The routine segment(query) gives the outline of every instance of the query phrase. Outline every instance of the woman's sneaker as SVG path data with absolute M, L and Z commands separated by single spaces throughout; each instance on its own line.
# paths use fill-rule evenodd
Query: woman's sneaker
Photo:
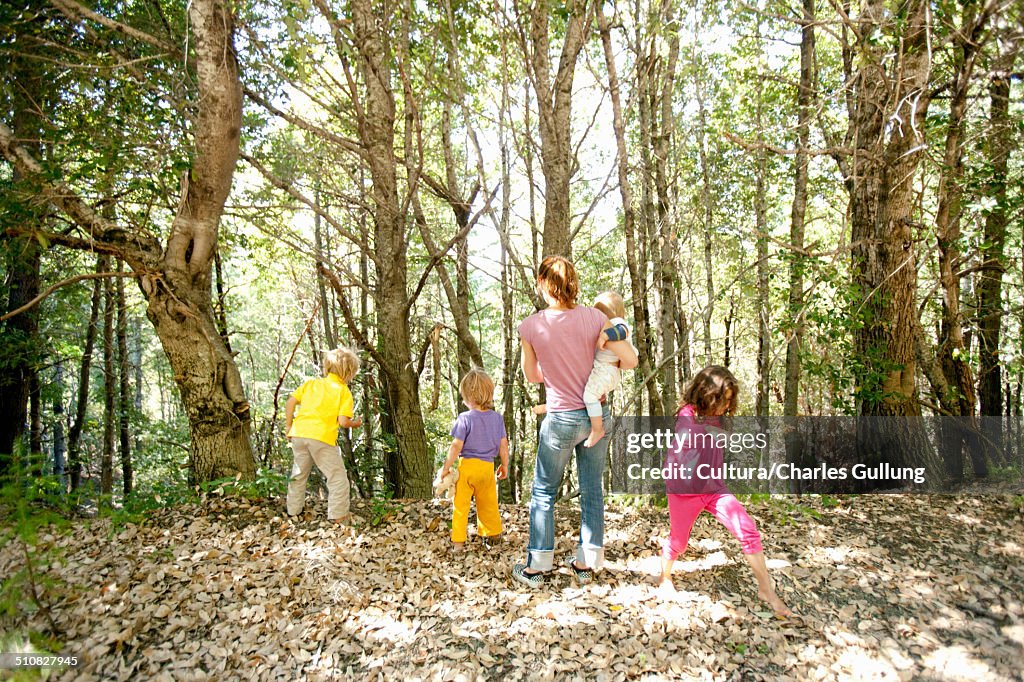
M 593 569 L 589 568 L 580 569 L 575 565 L 576 561 L 576 555 L 571 555 L 567 557 L 565 562 L 575 576 L 580 585 L 585 585 L 591 583 L 594 578 L 594 574 Z
M 512 573 L 513 579 L 529 587 L 534 588 L 542 586 L 546 581 L 546 576 L 542 573 L 538 573 L 528 574 L 524 571 L 529 567 L 525 564 L 518 563 L 513 566 Z

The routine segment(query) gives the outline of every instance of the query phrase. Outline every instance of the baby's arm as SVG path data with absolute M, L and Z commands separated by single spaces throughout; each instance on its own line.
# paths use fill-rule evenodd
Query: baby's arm
M 443 465 L 441 473 L 441 478 L 447 476 L 450 471 L 452 466 L 461 453 L 465 441 L 454 439 L 449 449 L 448 455 Z
M 627 339 L 629 335 L 628 329 L 625 325 L 620 323 L 605 328 L 599 336 L 598 343 L 598 349 L 601 350 L 605 348 L 606 344 L 610 341 L 619 341 Z
M 614 352 L 619 359 L 619 365 L 620 369 L 626 370 L 635 368 L 638 364 L 638 358 L 631 344 L 624 340 L 618 340 L 614 341 L 609 341 L 606 345 L 606 349 Z M 605 324 L 603 331 L 612 328 L 610 321 Z

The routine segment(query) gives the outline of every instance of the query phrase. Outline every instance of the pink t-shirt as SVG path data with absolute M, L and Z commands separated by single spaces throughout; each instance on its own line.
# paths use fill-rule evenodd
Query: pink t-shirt
M 598 337 L 608 320 L 604 314 L 595 308 L 578 306 L 568 310 L 542 310 L 526 318 L 519 326 L 520 337 L 532 346 L 536 353 L 544 378 L 548 411 L 554 412 L 584 409 L 583 392 L 592 369 Z

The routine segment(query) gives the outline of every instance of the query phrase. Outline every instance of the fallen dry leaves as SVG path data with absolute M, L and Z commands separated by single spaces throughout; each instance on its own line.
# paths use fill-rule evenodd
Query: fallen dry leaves
M 780 623 L 757 601 L 754 582 L 733 538 L 705 514 L 697 523 L 690 549 L 677 565 L 675 595 L 657 591 L 647 580 L 655 568 L 658 540 L 668 532 L 665 509 L 608 508 L 606 519 L 607 568 L 594 584 L 580 589 L 565 571 L 534 592 L 510 582 L 510 565 L 525 554 L 527 511 L 515 505 L 501 508 L 508 540 L 494 549 L 473 541 L 463 556 L 446 552 L 450 507 L 441 502 L 406 502 L 384 526 L 352 531 L 326 523 L 322 508 L 296 523 L 283 516 L 280 502 L 211 497 L 200 504 L 159 511 L 143 524 L 114 529 L 108 520 L 77 521 L 73 534 L 42 534 L 39 548 L 58 552 L 64 560 L 35 568 L 58 583 L 42 596 L 52 609 L 66 653 L 81 656 L 84 665 L 56 676 L 60 679 L 252 680 L 405 679 L 844 679 L 1020 679 L 1024 651 L 1024 523 L 1009 497 L 859 496 L 831 509 L 805 498 L 821 515 L 794 514 L 785 504 L 759 503 L 748 505 L 765 536 L 767 558 L 781 596 L 803 616 L 803 623 Z M 559 507 L 558 554 L 572 552 L 579 513 L 569 505 Z M 7 575 L 24 560 L 13 546 L 0 549 L 0 573 Z M 5 627 L 44 629 L 44 622 L 5 622 Z

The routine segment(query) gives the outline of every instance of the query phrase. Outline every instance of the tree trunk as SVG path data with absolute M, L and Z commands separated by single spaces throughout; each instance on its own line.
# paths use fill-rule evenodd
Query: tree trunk
M 794 195 L 791 213 L 790 232 L 788 318 L 790 327 L 787 340 L 784 400 L 784 416 L 797 417 L 801 368 L 800 353 L 804 330 L 804 278 L 804 267 L 801 254 L 804 244 L 804 230 L 807 201 L 807 192 L 809 161 L 809 140 L 815 77 L 814 73 L 815 43 L 814 25 L 816 0 L 802 0 L 803 11 L 800 56 L 800 78 L 797 95 L 798 114 L 797 129 L 798 141 L 795 160 Z M 801 461 L 798 445 L 787 440 L 787 452 L 790 463 Z
M 192 166 L 180 182 L 183 189 L 165 249 L 150 235 L 126 230 L 99 215 L 63 182 L 46 180 L 37 161 L 19 144 L 11 130 L 0 123 L 0 151 L 16 167 L 37 177 L 44 196 L 61 209 L 91 237 L 83 239 L 55 233 L 46 234 L 53 243 L 120 256 L 140 277 L 140 285 L 147 302 L 147 313 L 169 361 L 191 429 L 190 477 L 194 483 L 237 474 L 250 479 L 256 474 L 250 439 L 250 408 L 236 364 L 217 327 L 211 296 L 213 259 L 217 248 L 220 217 L 230 188 L 239 149 L 241 118 L 241 90 L 233 44 L 233 16 L 220 0 L 192 0 L 188 9 L 194 47 L 198 93 L 193 124 L 194 148 Z
M 29 398 L 41 356 L 38 335 L 38 308 L 32 308 L 0 324 L 0 343 L 4 350 L 4 358 L 0 365 L 0 482 L 12 475 L 11 468 L 16 441 L 23 436 L 29 421 Z M 5 59 L 5 83 L 17 85 L 4 89 L 11 93 L 5 104 L 11 107 L 12 123 L 29 141 L 25 145 L 38 155 L 43 148 L 37 141 L 41 136 L 41 113 L 49 114 L 52 87 L 40 63 L 18 55 L 19 39 L 15 34 L 15 45 L 7 47 L 14 55 Z M 0 238 L 6 258 L 4 270 L 7 298 L 3 303 L 6 311 L 18 309 L 39 294 L 42 242 L 31 235 L 13 236 L 3 233 Z M 12 202 L 24 193 L 32 191 L 27 172 L 15 165 L 12 178 L 3 182 Z M 45 219 L 45 207 L 38 202 L 19 202 L 17 222 L 41 225 Z M 38 13 L 38 23 L 43 23 L 42 13 Z M 29 450 L 33 449 L 30 443 L 25 443 Z
M 978 317 L 980 369 L 978 394 L 981 415 L 998 417 L 1003 415 L 1003 379 L 999 356 L 1003 315 L 1002 284 L 1004 272 L 1004 248 L 1009 217 L 1007 188 L 1008 164 L 1013 145 L 1013 127 L 1009 115 L 1010 77 L 1021 41 L 1010 38 L 1002 52 L 995 61 L 989 88 L 990 106 L 986 149 L 991 173 L 985 192 L 993 205 L 986 217 L 984 227 L 984 268 L 978 287 Z M 1002 419 L 984 419 L 985 432 L 989 442 L 1002 445 Z M 1001 451 L 997 456 L 1000 461 L 1007 463 Z
M 768 262 L 768 227 L 766 192 L 768 168 L 767 163 L 767 152 L 763 144 L 756 150 L 755 167 L 755 191 L 754 202 L 755 222 L 757 230 L 756 245 L 757 263 L 756 267 L 757 291 L 756 299 L 757 315 L 757 386 L 755 396 L 755 414 L 759 417 L 768 417 L 770 410 L 770 377 L 771 338 L 769 327 L 770 303 L 769 299 Z M 755 122 L 759 141 L 764 142 L 763 110 L 764 106 L 763 80 L 756 76 Z M 757 38 L 760 45 L 761 26 L 758 20 L 757 29 Z M 766 65 L 763 57 L 759 55 L 758 62 L 763 69 Z
M 433 456 L 427 445 L 418 392 L 418 379 L 414 373 L 409 332 L 405 219 L 399 204 L 394 146 L 395 124 L 394 94 L 392 89 L 390 59 L 378 31 L 378 22 L 369 0 L 354 0 L 351 4 L 353 32 L 366 94 L 359 129 L 372 181 L 371 197 L 376 210 L 374 215 L 377 279 L 373 292 L 379 328 L 388 331 L 378 336 L 379 359 L 385 373 L 389 408 L 397 443 L 397 459 L 392 473 L 395 497 L 430 498 L 431 492 Z
M 705 366 L 711 365 L 713 361 L 711 326 L 716 296 L 715 292 L 712 251 L 713 205 L 710 170 L 706 147 L 706 139 L 707 117 L 699 74 L 696 85 L 696 94 L 698 103 L 697 141 L 702 181 L 701 192 L 703 208 L 703 235 L 704 265 L 706 281 L 706 303 L 702 311 L 704 356 L 703 361 Z
M 588 0 L 568 0 L 563 7 L 567 17 L 565 36 L 554 80 L 551 74 L 549 24 L 552 12 L 549 0 L 534 0 L 529 10 L 529 58 L 528 69 L 537 97 L 541 143 L 541 162 L 545 183 L 545 208 L 543 240 L 543 256 L 556 255 L 571 257 L 571 234 L 570 181 L 577 169 L 578 162 L 572 157 L 571 136 L 571 118 L 572 88 L 577 59 L 587 39 L 588 29 L 594 4 Z
M 119 451 L 123 491 L 126 496 L 132 492 L 133 482 L 132 454 L 130 436 L 130 406 L 131 402 L 130 365 L 127 342 L 127 304 L 124 286 L 124 279 L 119 277 L 115 281 L 117 306 L 116 335 L 118 373 L 118 415 Z M 122 271 L 122 264 L 118 262 L 117 271 Z
M 53 472 L 63 491 L 66 486 L 66 457 L 67 453 L 65 435 L 65 413 L 63 401 L 64 393 L 64 367 L 62 362 L 58 362 L 55 368 L 54 388 L 51 407 L 53 418 Z
M 630 290 L 634 321 L 633 342 L 637 346 L 639 363 L 636 371 L 645 383 L 639 389 L 636 411 L 640 413 L 640 403 L 643 391 L 647 392 L 652 413 L 659 414 L 663 412 L 661 397 L 653 376 L 653 358 L 648 329 L 648 312 L 646 290 L 646 265 L 638 263 L 637 250 L 636 220 L 632 194 L 632 187 L 629 177 L 629 160 L 617 70 L 612 48 L 610 27 L 602 9 L 598 9 L 596 13 L 609 79 L 609 89 L 613 114 L 613 127 L 616 141 L 618 181 L 623 210 L 623 225 L 625 240 L 626 260 L 630 283 Z
M 652 113 L 657 112 L 658 122 L 654 143 L 654 179 L 657 201 L 657 243 L 659 247 L 656 255 L 660 265 L 657 281 L 659 292 L 659 329 L 661 337 L 661 357 L 660 361 L 662 392 L 665 406 L 674 406 L 677 402 L 676 376 L 678 363 L 677 352 L 676 319 L 678 315 L 676 300 L 679 283 L 678 275 L 677 238 L 670 212 L 668 161 L 674 129 L 673 96 L 679 49 L 679 30 L 668 30 L 668 53 L 661 71 L 661 83 L 652 83 L 651 99 L 658 103 L 658 107 L 652 107 Z M 660 23 L 667 27 L 673 25 L 672 3 L 661 3 Z
M 914 181 L 923 143 L 924 121 L 929 102 L 928 81 L 930 72 L 929 35 L 929 6 L 927 0 L 911 0 L 897 17 L 888 18 L 883 0 L 865 0 L 859 19 L 859 70 L 854 87 L 856 102 L 851 124 L 855 129 L 853 188 L 850 200 L 853 283 L 861 298 L 856 314 L 855 350 L 863 370 L 854 373 L 860 410 L 864 416 L 918 417 L 920 412 L 916 394 L 915 340 L 917 269 L 912 218 L 915 202 Z M 935 456 L 918 419 L 894 421 L 892 430 L 879 440 L 875 435 L 868 436 L 865 447 L 894 466 L 933 464 Z M 894 60 L 888 54 L 887 40 L 876 40 L 877 33 L 902 45 Z M 893 73 L 886 73 L 886 64 L 893 64 Z M 902 26 L 902 35 L 894 36 L 897 26 Z M 898 115 L 901 125 L 889 123 Z
M 941 327 L 939 343 L 939 361 L 948 383 L 956 395 L 949 401 L 955 403 L 955 412 L 961 419 L 943 421 L 942 453 L 948 477 L 959 482 L 963 477 L 963 449 L 968 448 L 976 477 L 983 478 L 988 474 L 984 448 L 980 444 L 975 417 L 974 379 L 967 358 L 970 342 L 965 342 L 960 307 L 960 276 L 953 271 L 959 266 L 960 215 L 963 190 L 963 155 L 962 144 L 968 92 L 987 17 L 985 11 L 978 17 L 975 3 L 964 4 L 961 26 L 954 48 L 956 69 L 950 98 L 949 115 L 942 170 L 939 180 L 936 231 L 938 246 L 939 279 L 943 294 Z
M 96 279 L 93 283 L 90 317 L 87 327 L 79 373 L 75 416 L 70 428 L 68 438 L 68 461 L 70 469 L 70 490 L 76 490 L 81 483 L 82 465 L 80 450 L 80 439 L 85 423 L 87 412 L 92 355 L 94 351 L 96 334 L 102 295 L 102 279 Z M 103 272 L 107 270 L 109 258 L 102 254 L 97 257 L 96 272 Z
M 116 424 L 117 378 L 116 372 L 114 331 L 115 309 L 114 282 L 108 278 L 103 280 L 103 303 L 104 307 L 103 318 L 103 366 L 104 390 L 103 434 L 100 475 L 101 494 L 110 496 L 113 491 L 113 460 L 115 445 Z

